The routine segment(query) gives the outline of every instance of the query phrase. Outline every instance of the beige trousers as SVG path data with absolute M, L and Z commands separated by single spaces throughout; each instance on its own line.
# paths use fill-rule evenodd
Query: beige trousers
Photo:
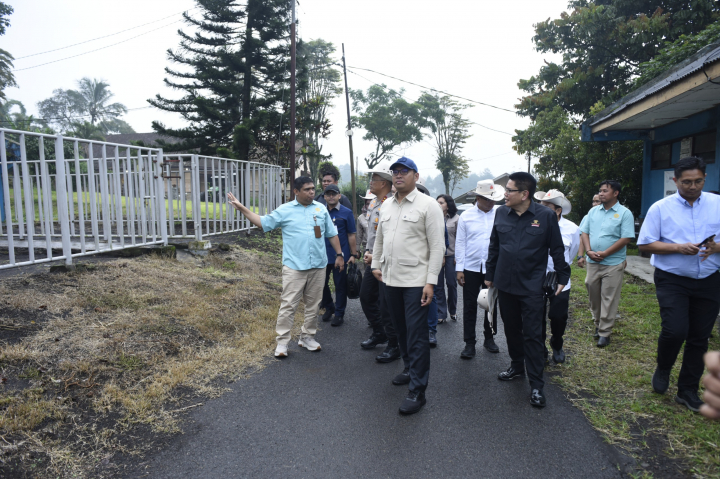
M 301 299 L 305 301 L 304 323 L 302 329 L 302 337 L 308 336 L 312 337 L 316 334 L 318 320 L 317 316 L 323 290 L 325 277 L 325 267 L 321 268 L 298 271 L 283 265 L 282 272 L 282 279 L 283 289 L 281 297 L 281 303 L 278 315 L 276 328 L 278 344 L 288 344 L 291 338 L 291 332 L 294 321 L 294 316 Z
M 587 275 L 585 280 L 585 284 L 588 291 L 590 305 L 595 326 L 598 330 L 600 336 L 606 337 L 610 336 L 613 327 L 616 319 L 625 268 L 624 263 L 617 265 L 606 265 L 591 263 L 587 262 Z

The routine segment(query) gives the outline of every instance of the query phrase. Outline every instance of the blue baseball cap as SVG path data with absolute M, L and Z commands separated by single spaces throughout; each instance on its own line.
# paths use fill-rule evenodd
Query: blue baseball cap
M 392 170 L 395 165 L 402 165 L 408 168 L 414 170 L 417 174 L 418 170 L 418 169 L 414 161 L 406 157 L 401 157 L 390 166 L 390 170 L 391 168 Z

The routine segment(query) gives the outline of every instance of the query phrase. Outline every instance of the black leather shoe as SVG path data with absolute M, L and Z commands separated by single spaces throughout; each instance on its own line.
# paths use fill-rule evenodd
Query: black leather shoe
M 605 337 L 601 336 L 598 340 L 597 345 L 597 347 L 603 348 L 609 345 L 610 343 L 610 337 Z
M 600 338 L 599 332 L 598 328 L 595 328 L 595 331 L 593 335 L 593 338 L 597 339 Z
M 541 408 L 546 406 L 546 399 L 544 395 L 543 390 L 539 389 L 533 389 L 531 393 L 530 404 L 533 406 Z
M 370 338 L 366 340 L 361 343 L 361 347 L 364 349 L 374 349 L 377 345 L 384 344 L 388 342 L 388 338 L 383 334 L 373 333 Z
M 409 369 L 405 368 L 401 373 L 397 375 L 393 378 L 392 383 L 394 385 L 406 385 L 410 383 Z
M 476 354 L 475 343 L 466 343 L 464 350 L 461 353 L 460 357 L 463 359 L 472 359 Z
M 407 397 L 403 401 L 400 406 L 399 410 L 400 414 L 407 415 L 413 414 L 419 412 L 426 403 L 425 393 L 421 392 L 409 391 Z
M 429 331 L 429 344 L 430 348 L 434 348 L 437 347 L 438 344 L 436 336 L 436 333 L 432 331 Z
M 510 366 L 507 370 L 499 373 L 497 378 L 504 381 L 509 381 L 518 378 L 525 378 L 525 370 L 517 370 Z
M 457 320 L 457 315 L 450 315 L 450 319 L 454 322 L 458 321 Z
M 329 306 L 325 308 L 325 311 L 321 318 L 323 322 L 327 322 L 331 320 L 335 312 L 335 310 L 334 306 L 332 307 Z
M 698 414 L 701 406 L 705 403 L 699 398 L 697 391 L 691 391 L 685 390 L 683 391 L 679 390 L 675 398 L 674 398 L 677 403 L 686 406 L 690 410 Z
M 377 362 L 382 363 L 389 363 L 398 359 L 401 357 L 401 354 L 398 346 L 394 345 L 388 345 L 384 351 L 379 355 L 375 358 Z
M 562 348 L 558 350 L 554 349 L 553 350 L 553 361 L 556 363 L 564 363 L 565 361 L 565 353 L 563 349 Z
M 652 387 L 655 393 L 662 394 L 666 392 L 669 387 L 670 374 L 671 370 L 662 370 L 657 367 L 652 379 Z
M 344 321 L 344 318 L 341 316 L 334 315 L 333 319 L 331 322 L 331 326 L 336 327 L 342 325 Z
M 499 348 L 495 343 L 493 338 L 486 338 L 483 345 L 486 350 L 492 353 L 499 353 Z

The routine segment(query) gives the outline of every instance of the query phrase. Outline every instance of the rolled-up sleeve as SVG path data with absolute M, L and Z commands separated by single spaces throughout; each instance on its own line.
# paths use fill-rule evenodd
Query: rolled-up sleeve
M 281 208 L 278 208 L 273 211 L 267 215 L 261 216 L 261 223 L 264 232 L 268 232 L 280 227 L 283 225 L 284 216 Z
M 660 240 L 661 236 L 659 216 L 659 211 L 657 204 L 653 204 L 648 211 L 641 227 L 637 242 L 638 245 L 646 245 Z
M 442 211 L 438 204 L 435 203 L 430 205 L 427 211 L 425 225 L 429 251 L 427 284 L 437 284 L 439 274 L 442 267 L 442 263 L 445 251 L 445 225 Z

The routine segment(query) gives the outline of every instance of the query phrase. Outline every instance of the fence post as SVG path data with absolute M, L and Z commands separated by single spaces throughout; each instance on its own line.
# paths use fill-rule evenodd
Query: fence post
M 197 154 L 193 154 L 191 158 L 191 200 L 193 223 L 195 234 L 195 238 L 198 242 L 202 240 L 202 223 L 200 201 L 199 197 L 200 195 L 199 160 Z
M 70 237 L 70 232 L 67 189 L 64 152 L 63 147 L 63 137 L 58 135 L 56 139 L 55 149 L 56 167 L 56 181 L 57 201 L 62 241 L 62 248 L 66 265 L 72 265 L 72 255 Z
M 156 155 L 155 168 L 157 185 L 156 189 L 155 200 L 159 210 L 159 218 L 161 238 L 164 246 L 168 246 L 168 227 L 166 219 L 166 212 L 164 194 L 164 188 L 162 174 L 162 164 L 164 160 L 163 149 L 158 149 Z

